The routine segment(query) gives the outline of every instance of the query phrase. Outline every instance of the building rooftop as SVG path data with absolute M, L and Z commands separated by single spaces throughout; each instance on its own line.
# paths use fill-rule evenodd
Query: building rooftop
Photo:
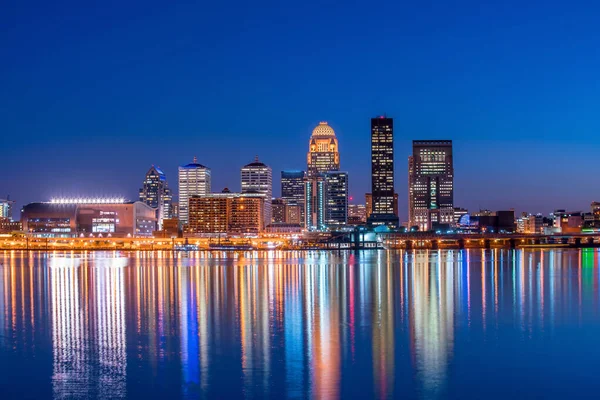
M 194 157 L 193 160 L 193 162 L 180 167 L 181 168 L 191 169 L 198 168 L 209 169 L 209 168 L 203 165 L 198 163 L 196 157 Z
M 320 122 L 318 126 L 314 129 L 312 133 L 312 137 L 335 137 L 335 131 L 329 126 L 327 122 Z

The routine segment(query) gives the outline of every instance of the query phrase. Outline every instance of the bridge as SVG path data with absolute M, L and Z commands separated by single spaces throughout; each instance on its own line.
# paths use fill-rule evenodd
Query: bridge
M 577 233 L 546 235 L 528 234 L 436 234 L 432 232 L 412 232 L 408 233 L 386 232 L 370 232 L 362 230 L 357 230 L 353 232 L 342 232 L 332 233 L 331 237 L 318 242 L 313 245 L 321 249 L 351 249 L 356 250 L 385 248 L 386 249 L 456 249 L 481 248 L 485 249 L 498 248 L 514 249 L 520 248 L 567 247 L 573 248 L 594 247 L 600 247 L 600 233 Z

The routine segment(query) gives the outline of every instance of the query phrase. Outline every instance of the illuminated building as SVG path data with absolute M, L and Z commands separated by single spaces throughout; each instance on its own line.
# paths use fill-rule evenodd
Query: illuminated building
M 355 225 L 360 225 L 366 223 L 366 206 L 363 204 L 349 204 L 348 207 L 348 224 Z
M 231 203 L 231 209 L 229 227 L 230 232 L 235 233 L 245 233 L 258 234 L 264 230 L 264 203 L 265 199 L 262 194 L 245 193 L 232 198 Z
M 304 220 L 304 186 L 305 172 L 303 171 L 289 170 L 281 171 L 281 197 L 286 203 L 288 207 L 288 212 L 289 214 L 287 222 L 294 223 L 299 223 L 303 224 Z M 301 210 L 297 218 L 296 216 L 296 211 L 289 211 L 291 206 Z
M 174 238 L 179 237 L 179 220 L 175 218 L 168 218 L 170 219 L 165 218 L 163 221 L 162 229 L 154 232 L 154 237 L 161 238 Z
M 156 214 L 154 209 L 141 202 L 126 202 L 121 199 L 93 199 L 59 199 L 46 203 L 31 203 L 23 207 L 21 222 L 23 226 L 23 230 L 39 237 L 66 237 L 87 236 L 100 237 L 140 237 L 151 236 L 156 227 Z
M 526 217 L 522 218 L 523 229 L 523 233 L 532 234 L 538 234 L 542 233 L 543 225 L 543 217 L 541 214 L 531 215 L 531 214 Z
M 347 173 L 336 174 L 340 167 L 340 158 L 338 148 L 338 142 L 333 129 L 325 122 L 321 122 L 313 131 L 309 143 L 309 151 L 307 155 L 307 176 L 304 183 L 304 204 L 305 208 L 304 223 L 305 227 L 310 230 L 326 230 L 328 225 L 339 225 L 347 223 L 347 214 L 348 178 Z M 326 188 L 329 181 L 330 189 Z
M 348 221 L 348 175 L 346 172 L 333 171 L 323 174 L 324 182 L 325 224 L 328 228 L 346 225 Z
M 325 230 L 325 203 L 324 180 L 322 176 L 305 179 L 305 210 L 304 214 L 305 218 L 304 223 L 305 228 L 312 230 Z
M 143 182 L 143 186 L 139 191 L 139 197 L 140 201 L 156 209 L 158 225 L 159 225 L 159 229 L 162 228 L 163 219 L 168 218 L 172 218 L 172 195 L 167 182 L 165 175 L 161 169 L 153 165 L 147 173 Z
M 271 207 L 272 193 L 272 171 L 270 167 L 259 161 L 258 156 L 256 156 L 255 160 L 251 163 L 244 166 L 241 170 L 241 191 L 243 194 L 248 193 L 262 193 L 265 197 L 263 204 L 264 210 L 263 209 L 264 227 L 271 223 L 272 213 Z
M 559 233 L 576 233 L 580 232 L 582 227 L 583 227 L 584 217 L 581 212 L 567 212 L 564 210 L 555 210 L 553 214 L 554 218 L 554 222 L 553 226 L 556 228 Z
M 287 205 L 285 201 L 280 198 L 271 200 L 272 216 L 271 223 L 285 223 L 287 219 Z
M 600 220 L 600 202 L 592 202 L 591 205 L 591 211 L 594 216 L 594 217 L 596 220 Z
M 261 233 L 264 229 L 264 193 L 231 193 L 226 189 L 221 193 L 214 193 L 204 196 L 192 196 L 189 200 L 189 222 L 186 229 L 186 233 L 191 234 L 236 233 Z
M 228 231 L 229 219 L 231 208 L 231 198 L 234 196 L 230 193 L 225 192 L 223 193 L 215 193 L 205 196 L 193 196 L 189 198 L 189 221 L 187 227 L 187 233 L 225 233 Z
M 393 134 L 393 119 L 382 116 L 371 119 L 371 164 L 372 212 L 370 213 L 368 221 L 370 225 L 386 225 L 393 228 L 397 228 L 399 224 L 397 210 L 394 214 L 394 206 L 395 202 L 394 195 L 394 159 Z
M 307 163 L 308 167 L 307 172 L 308 177 L 312 178 L 326 172 L 339 170 L 340 166 L 340 158 L 338 148 L 338 142 L 333 129 L 325 122 L 320 122 L 318 126 L 313 130 L 309 144 L 309 151 L 307 155 Z
M 17 232 L 22 231 L 22 226 L 20 221 L 12 221 L 8 218 L 0 217 L 0 233 L 6 233 Z
M 0 218 L 5 218 L 11 220 L 12 220 L 12 209 L 14 205 L 14 201 L 7 199 L 0 199 Z
M 286 221 L 287 223 L 303 225 L 303 221 L 302 217 L 304 214 L 304 206 L 301 204 L 286 204 Z
M 367 220 L 369 219 L 372 213 L 373 202 L 372 201 L 372 193 L 366 193 L 365 196 L 365 200 L 366 216 Z M 394 193 L 393 207 L 393 211 L 394 215 L 398 216 L 398 194 Z
M 468 214 L 468 210 L 463 208 L 457 207 L 455 207 L 454 210 L 454 225 L 458 225 L 461 218 L 463 216 Z
M 208 195 L 211 191 L 211 170 L 207 167 L 198 163 L 195 156 L 192 163 L 179 167 L 179 219 L 182 224 L 188 224 L 188 199 L 194 195 L 199 196 Z
M 451 226 L 454 222 L 453 187 L 453 169 L 452 140 L 430 140 L 428 141 L 413 141 L 413 154 L 409 158 L 409 226 L 418 226 L 420 231 L 427 231 L 436 229 L 440 226 Z

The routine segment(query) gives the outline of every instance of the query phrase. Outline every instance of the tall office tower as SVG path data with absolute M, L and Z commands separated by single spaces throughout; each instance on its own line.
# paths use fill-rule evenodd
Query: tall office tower
M 271 222 L 272 214 L 272 171 L 270 167 L 259 161 L 258 156 L 256 156 L 253 162 L 242 167 L 241 172 L 241 193 L 259 193 L 264 195 L 263 209 L 264 227 L 268 226 Z
M 281 198 L 289 204 L 295 204 L 302 203 L 304 199 L 304 183 L 305 171 L 285 170 L 281 172 Z
M 324 179 L 322 175 L 305 179 L 305 187 L 304 189 L 305 197 L 304 228 L 311 230 L 325 230 L 325 200 Z
M 307 163 L 308 167 L 307 172 L 308 178 L 314 177 L 326 172 L 339 170 L 340 166 L 340 158 L 338 148 L 338 142 L 333 129 L 325 122 L 320 122 L 318 126 L 313 130 L 309 144 L 309 151 L 307 155 Z
M 209 194 L 211 191 L 211 172 L 210 168 L 198 163 L 196 157 L 194 157 L 193 162 L 189 164 L 179 167 L 179 219 L 182 224 L 187 224 L 189 215 L 188 210 L 189 205 L 188 201 L 191 196 L 203 196 Z
M 325 216 L 325 223 L 326 227 L 331 228 L 342 226 L 347 224 L 348 220 L 348 175 L 346 172 L 332 171 L 324 174 L 324 188 Z
M 166 218 L 172 218 L 172 197 L 170 189 L 164 173 L 160 168 L 153 165 L 148 171 L 143 182 L 143 186 L 139 191 L 139 197 L 140 201 L 156 209 L 156 213 L 159 229 L 162 229 L 162 221 Z
M 298 214 L 299 221 L 293 216 L 292 220 L 297 221 L 293 223 L 304 223 L 304 186 L 305 172 L 297 170 L 285 170 L 281 172 L 281 197 L 286 203 L 289 210 L 294 210 L 293 213 Z
M 339 171 L 340 165 L 340 158 L 338 148 L 338 142 L 333 129 L 325 122 L 320 122 L 318 126 L 313 130 L 309 143 L 309 151 L 307 154 L 307 176 L 304 183 L 305 193 L 305 207 L 304 224 L 307 229 L 315 229 L 319 230 L 326 229 L 326 194 L 324 190 L 324 174 L 330 172 Z
M 366 193 L 365 196 L 365 200 L 366 216 L 367 220 L 369 219 L 373 211 L 372 193 Z M 393 214 L 398 217 L 398 194 L 394 192 L 393 203 Z
M 439 225 L 453 225 L 454 221 L 453 186 L 453 168 L 452 141 L 446 140 L 438 140 L 434 141 L 413 141 L 413 154 L 409 158 L 409 226 L 418 226 L 421 231 L 433 230 Z
M 368 222 L 372 225 L 386 225 L 393 228 L 397 228 L 399 224 L 398 216 L 394 212 L 394 154 L 393 131 L 393 119 L 383 116 L 371 119 L 371 161 L 372 173 L 371 177 L 372 197 L 372 210 Z

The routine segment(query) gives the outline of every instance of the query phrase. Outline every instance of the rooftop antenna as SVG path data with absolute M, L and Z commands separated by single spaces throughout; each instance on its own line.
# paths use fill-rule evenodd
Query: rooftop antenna
M 193 158 L 193 163 L 197 163 L 197 158 L 195 155 Z

